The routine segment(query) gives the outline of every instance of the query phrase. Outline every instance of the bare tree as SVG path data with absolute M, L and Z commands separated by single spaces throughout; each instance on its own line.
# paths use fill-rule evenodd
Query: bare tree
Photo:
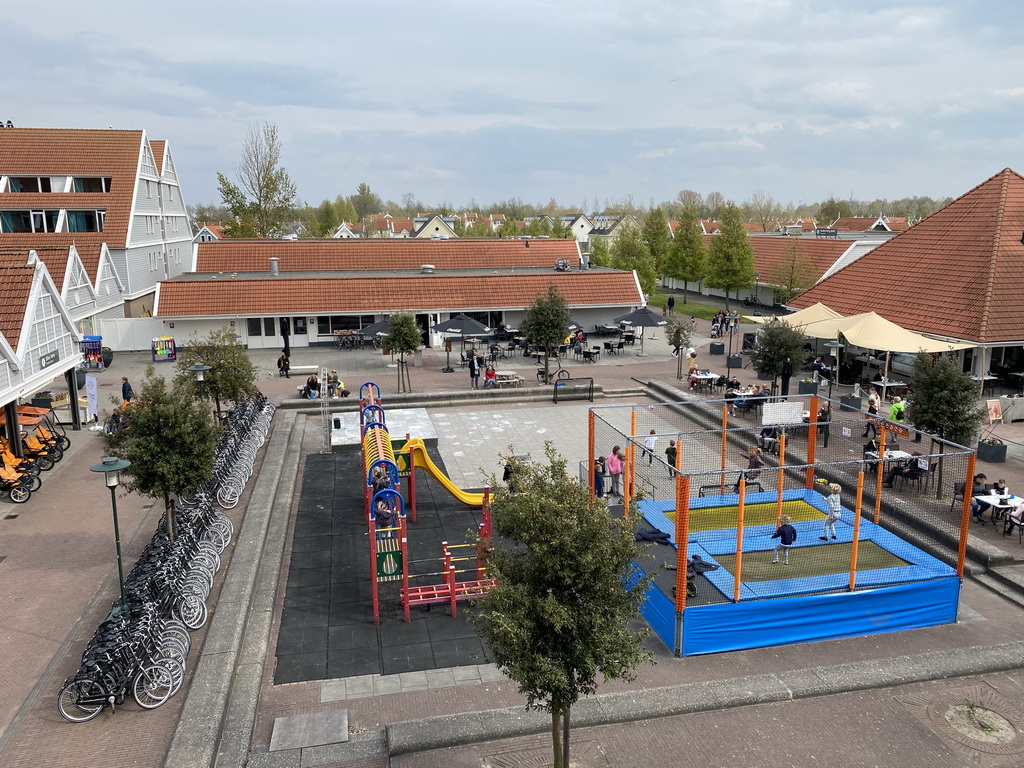
M 229 236 L 246 236 L 265 237 L 273 235 L 292 215 L 296 188 L 285 170 L 279 167 L 281 148 L 276 124 L 251 127 L 242 146 L 236 172 L 239 182 L 235 185 L 221 173 L 217 174 L 220 192 L 225 205 L 229 209 L 235 220 L 226 227 Z
M 758 224 L 763 232 L 769 232 L 776 228 L 783 216 L 783 207 L 769 194 L 759 189 L 753 193 L 751 200 L 743 205 L 748 219 Z

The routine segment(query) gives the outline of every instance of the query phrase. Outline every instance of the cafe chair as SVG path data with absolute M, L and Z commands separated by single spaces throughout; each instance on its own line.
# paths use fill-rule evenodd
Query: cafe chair
M 615 348 L 616 355 L 617 354 L 622 353 L 624 349 L 625 343 L 625 342 L 620 340 L 617 344 Z
M 959 482 L 954 484 L 954 488 L 951 503 L 950 512 L 952 513 L 956 507 L 957 502 L 963 503 L 964 499 L 965 483 Z
M 616 354 L 617 351 L 610 341 L 603 342 L 604 351 L 610 354 Z

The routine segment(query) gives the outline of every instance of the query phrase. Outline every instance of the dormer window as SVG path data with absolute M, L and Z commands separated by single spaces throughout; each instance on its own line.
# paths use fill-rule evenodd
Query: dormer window
M 56 232 L 59 210 L 14 210 L 12 211 L 0 211 L 0 232 L 7 233 L 39 233 Z
M 51 192 L 51 182 L 50 177 L 38 177 L 34 176 L 18 177 L 12 176 L 9 180 L 9 191 L 13 193 L 47 193 Z
M 111 177 L 74 177 L 73 182 L 73 191 L 79 193 L 106 193 L 110 191 L 111 181 Z

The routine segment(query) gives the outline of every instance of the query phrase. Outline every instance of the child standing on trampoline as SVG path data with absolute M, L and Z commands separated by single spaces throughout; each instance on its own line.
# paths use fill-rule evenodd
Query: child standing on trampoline
M 783 515 L 780 519 L 780 524 L 775 533 L 770 537 L 780 539 L 779 543 L 775 546 L 775 556 L 771 563 L 778 564 L 780 553 L 783 557 L 783 563 L 788 565 L 788 556 L 790 548 L 797 538 L 797 533 L 794 527 L 790 523 L 790 516 Z
M 818 538 L 823 541 L 828 541 L 831 533 L 831 540 L 837 540 L 835 523 L 842 518 L 841 503 L 841 485 L 832 482 L 829 487 L 831 492 L 827 499 L 828 512 L 825 519 L 824 524 L 823 535 Z

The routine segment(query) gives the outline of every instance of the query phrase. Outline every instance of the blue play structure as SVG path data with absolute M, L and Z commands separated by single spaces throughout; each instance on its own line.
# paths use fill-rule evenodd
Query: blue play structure
M 742 582 L 739 601 L 734 603 L 734 576 L 724 567 L 702 575 L 721 596 L 721 602 L 687 606 L 679 619 L 673 599 L 654 584 L 643 607 L 643 616 L 666 645 L 686 656 L 891 632 L 956 622 L 960 583 L 956 570 L 863 517 L 860 522 L 859 541 L 872 543 L 905 562 L 897 567 L 857 570 L 855 590 L 849 591 L 849 572 L 788 579 L 781 568 L 776 580 Z M 737 528 L 691 531 L 686 554 L 698 554 L 709 563 L 717 563 L 717 556 L 736 555 Z M 664 513 L 675 509 L 669 501 L 641 501 L 637 504 L 645 520 L 658 530 L 671 533 L 670 542 L 675 548 L 675 525 Z M 775 526 L 744 526 L 744 556 L 773 548 L 776 542 L 770 538 Z M 821 519 L 793 522 L 799 536 L 790 556 L 798 559 L 802 548 L 820 547 Z M 783 502 L 802 501 L 825 514 L 825 499 L 814 490 L 784 490 Z M 737 505 L 736 494 L 690 499 L 690 512 Z M 838 527 L 838 543 L 853 542 L 853 511 L 846 510 Z M 746 495 L 746 505 L 777 502 L 776 493 L 754 493 Z

